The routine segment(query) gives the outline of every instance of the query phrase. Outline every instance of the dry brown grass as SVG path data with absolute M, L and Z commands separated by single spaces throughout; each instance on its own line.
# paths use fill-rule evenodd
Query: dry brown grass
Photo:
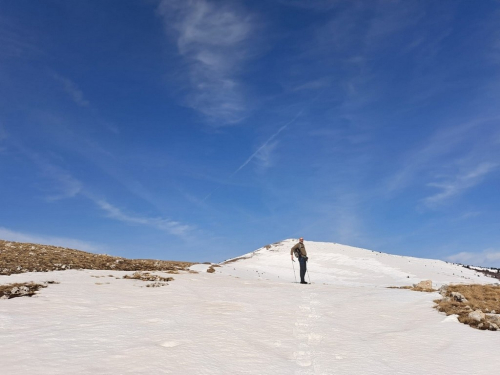
M 471 284 L 469 285 L 450 285 L 442 292 L 443 298 L 435 301 L 436 305 L 435 307 L 438 311 L 443 312 L 447 315 L 455 314 L 458 315 L 458 320 L 475 328 L 484 329 L 497 330 L 492 319 L 497 319 L 492 315 L 488 316 L 484 319 L 479 321 L 469 317 L 469 313 L 473 311 L 479 310 L 487 314 L 500 314 L 500 286 L 496 285 L 489 285 Z M 464 296 L 466 300 L 460 301 L 452 296 L 452 292 L 457 292 Z
M 126 279 L 133 279 L 145 281 L 153 281 L 168 282 L 174 280 L 174 278 L 172 277 L 165 277 L 157 275 L 152 274 L 148 272 L 136 272 L 131 275 L 124 275 L 123 278 Z
M 239 261 L 239 260 L 248 259 L 248 257 L 239 257 L 229 260 L 223 262 L 222 264 L 228 264 Z
M 32 282 L 28 282 L 26 283 L 15 283 L 3 285 L 0 285 L 0 299 L 9 299 L 17 297 L 21 297 L 25 296 L 30 297 L 34 295 L 39 289 L 48 287 L 44 284 L 39 284 Z
M 28 272 L 45 272 L 57 270 L 78 269 L 108 270 L 127 271 L 162 271 L 170 273 L 178 273 L 178 271 L 186 271 L 194 263 L 184 262 L 155 260 L 135 259 L 129 259 L 111 256 L 104 254 L 95 254 L 77 250 L 53 246 L 25 243 L 12 242 L 0 240 L 0 275 L 7 275 Z
M 152 283 L 146 285 L 146 287 L 159 287 L 163 286 L 168 285 L 168 282 L 174 280 L 172 277 L 165 277 L 158 275 L 151 274 L 148 272 L 135 272 L 135 273 L 131 275 L 126 275 L 122 277 L 125 279 L 132 279 L 144 281 L 151 281 Z

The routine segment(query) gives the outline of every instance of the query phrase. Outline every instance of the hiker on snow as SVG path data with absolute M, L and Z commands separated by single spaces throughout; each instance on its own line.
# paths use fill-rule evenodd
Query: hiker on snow
M 306 273 L 307 267 L 307 263 L 306 263 L 308 259 L 307 254 L 305 247 L 303 243 L 303 238 L 300 238 L 298 243 L 291 248 L 291 257 L 292 261 L 294 261 L 293 256 L 299 257 L 298 258 L 300 266 L 300 272 L 301 284 L 307 284 L 307 283 L 304 278 Z

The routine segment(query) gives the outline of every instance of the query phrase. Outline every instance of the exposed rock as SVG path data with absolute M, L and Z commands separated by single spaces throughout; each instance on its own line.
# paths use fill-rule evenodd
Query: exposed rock
M 468 316 L 469 318 L 479 322 L 485 319 L 485 314 L 480 310 L 476 310 L 474 311 L 469 313 Z
M 451 292 L 451 297 L 455 300 L 459 302 L 468 302 L 468 301 L 461 293 L 457 292 Z
M 439 289 L 438 291 L 442 296 L 446 296 L 448 288 L 448 285 L 442 285 Z
M 432 280 L 425 280 L 421 281 L 417 284 L 415 286 L 416 288 L 427 289 L 432 289 Z
M 497 325 L 500 326 L 500 314 L 485 314 L 486 316 L 486 320 L 489 321 L 489 322 Z

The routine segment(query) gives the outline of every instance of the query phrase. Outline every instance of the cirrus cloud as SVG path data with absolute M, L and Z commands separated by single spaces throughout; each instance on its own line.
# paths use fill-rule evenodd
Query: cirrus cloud
M 182 57 L 187 68 L 186 77 L 189 83 L 189 88 L 185 100 L 185 105 L 198 111 L 218 125 L 224 125 L 236 123 L 243 119 L 247 111 L 243 85 L 238 76 L 247 59 L 251 56 L 251 43 L 255 29 L 254 21 L 250 15 L 232 5 L 204 0 L 162 0 L 158 8 L 158 12 L 163 18 L 167 34 L 175 38 L 178 52 Z

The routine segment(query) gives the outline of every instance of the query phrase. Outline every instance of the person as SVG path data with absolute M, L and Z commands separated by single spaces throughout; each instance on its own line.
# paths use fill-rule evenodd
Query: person
M 305 246 L 303 242 L 303 238 L 300 238 L 298 243 L 291 248 L 291 253 L 290 251 L 292 261 L 294 261 L 293 257 L 295 252 L 297 253 L 300 266 L 300 272 L 301 284 L 306 284 L 308 283 L 304 280 L 307 269 L 307 259 L 308 261 L 307 252 Z

